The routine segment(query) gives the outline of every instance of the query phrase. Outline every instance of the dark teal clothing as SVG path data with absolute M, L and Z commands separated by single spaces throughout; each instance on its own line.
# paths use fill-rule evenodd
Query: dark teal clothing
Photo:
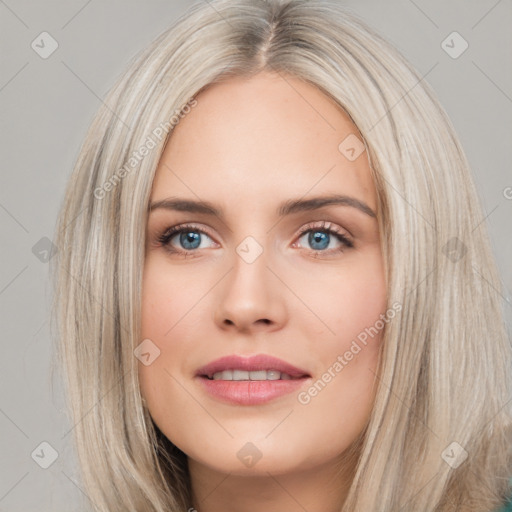
M 507 502 L 500 508 L 495 511 L 496 512 L 512 512 L 512 496 L 511 494 L 508 498 Z M 512 486 L 512 476 L 509 480 L 509 486 Z
M 495 512 L 512 512 L 512 494 L 508 499 L 506 503 L 500 508 Z M 509 483 L 511 486 L 512 484 L 512 478 L 510 478 Z
M 504 505 L 499 509 L 495 512 L 512 512 L 512 501 L 509 501 L 509 502 Z M 511 500 L 512 500 L 512 497 L 508 499 Z

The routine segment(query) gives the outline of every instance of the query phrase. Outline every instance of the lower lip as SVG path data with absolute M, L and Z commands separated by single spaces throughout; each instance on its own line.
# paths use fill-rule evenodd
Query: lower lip
M 206 391 L 215 397 L 226 402 L 242 405 L 254 405 L 266 403 L 276 398 L 293 392 L 299 389 L 309 378 L 303 378 L 284 380 L 245 381 L 212 380 L 205 377 L 197 377 Z

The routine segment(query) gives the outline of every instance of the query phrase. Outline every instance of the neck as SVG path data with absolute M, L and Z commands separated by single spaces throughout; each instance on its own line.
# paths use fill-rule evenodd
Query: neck
M 331 461 L 322 466 L 292 473 L 278 474 L 267 472 L 257 475 L 243 476 L 220 472 L 189 458 L 188 463 L 192 490 L 193 508 L 199 512 L 238 512 L 242 509 L 246 512 L 281 512 L 285 510 L 289 512 L 339 512 L 343 506 L 353 474 L 353 467 L 341 466 L 339 461 Z

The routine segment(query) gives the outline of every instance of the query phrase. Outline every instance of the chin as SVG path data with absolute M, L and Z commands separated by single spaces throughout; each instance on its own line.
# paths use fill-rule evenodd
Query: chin
M 206 466 L 216 471 L 239 476 L 257 476 L 268 477 L 269 473 L 273 475 L 286 474 L 309 470 L 325 462 L 324 458 L 330 458 L 336 454 L 324 454 L 320 448 L 316 450 L 307 439 L 302 443 L 286 445 L 281 439 L 273 441 L 269 439 L 258 440 L 254 435 L 255 442 L 249 441 L 251 435 L 246 435 L 242 441 L 237 438 L 228 440 L 229 442 L 217 444 L 216 450 L 212 450 L 212 444 L 209 440 L 204 447 L 194 444 L 193 450 L 182 449 L 194 463 Z M 303 450 L 309 445 L 309 451 Z

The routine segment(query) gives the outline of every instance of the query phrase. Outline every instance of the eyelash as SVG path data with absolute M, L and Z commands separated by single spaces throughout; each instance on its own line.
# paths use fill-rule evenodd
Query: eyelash
M 297 238 L 299 239 L 306 233 L 310 231 L 319 232 L 335 236 L 342 245 L 338 248 L 327 250 L 319 250 L 309 249 L 310 252 L 316 255 L 329 255 L 335 253 L 344 252 L 345 249 L 354 247 L 353 242 L 336 227 L 325 221 L 322 221 L 321 225 L 313 223 L 308 224 L 298 233 Z M 193 224 L 183 224 L 167 228 L 157 239 L 158 243 L 171 253 L 186 257 L 198 251 L 198 249 L 192 250 L 188 250 L 176 249 L 169 244 L 172 239 L 176 234 L 180 234 L 186 232 L 195 232 L 204 234 L 211 238 L 211 235 L 205 230 Z

